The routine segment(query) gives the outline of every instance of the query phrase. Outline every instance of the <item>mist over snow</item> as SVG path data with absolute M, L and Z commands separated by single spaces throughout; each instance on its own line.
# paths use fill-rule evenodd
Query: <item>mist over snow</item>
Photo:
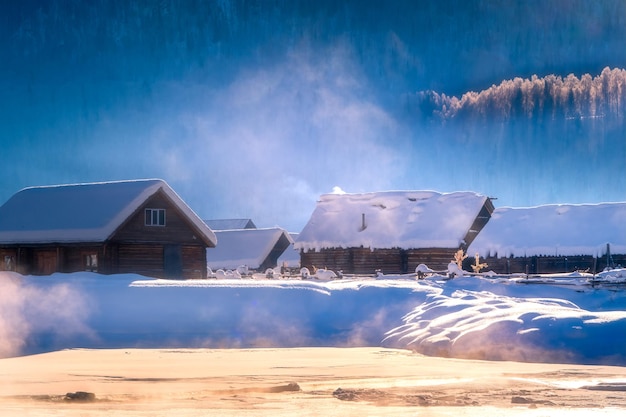
M 0 273 L 2 292 L 0 296 L 0 356 L 6 357 L 69 348 L 171 348 L 176 347 L 231 348 L 327 346 L 348 347 L 380 346 L 403 348 L 430 355 L 475 359 L 565 363 L 626 365 L 626 313 L 623 308 L 626 302 L 626 292 L 619 286 L 591 285 L 587 276 L 575 272 L 557 280 L 546 278 L 542 283 L 528 284 L 516 279 L 465 277 L 448 280 L 436 274 L 423 280 L 392 275 L 335 280 L 257 279 L 159 280 L 132 274 L 107 276 L 83 272 L 39 277 Z M 607 284 L 626 277 L 626 269 L 618 269 L 600 274 Z
M 86 324 L 85 319 L 93 310 L 90 295 L 84 293 L 79 286 L 66 282 L 55 282 L 51 280 L 39 280 L 35 282 L 25 281 L 20 275 L 2 271 L 0 282 L 0 357 L 14 356 L 19 354 L 30 345 L 64 344 L 71 343 L 77 337 L 93 337 L 93 332 Z
M 314 202 L 321 190 L 329 190 L 336 182 L 384 189 L 390 187 L 398 180 L 396 176 L 407 169 L 408 161 L 396 145 L 408 141 L 406 134 L 390 114 L 380 106 L 358 70 L 350 65 L 349 52 L 340 45 L 322 52 L 312 52 L 305 46 L 270 68 L 245 70 L 230 84 L 214 92 L 199 86 L 174 85 L 170 91 L 175 96 L 185 97 L 188 103 L 176 117 L 156 126 L 158 140 L 154 145 L 154 151 L 167 176 L 190 196 L 197 183 L 202 184 L 198 205 L 215 217 L 247 217 L 255 219 L 273 219 L 293 225 L 304 224 Z M 180 137 L 187 138 L 185 146 L 177 146 Z

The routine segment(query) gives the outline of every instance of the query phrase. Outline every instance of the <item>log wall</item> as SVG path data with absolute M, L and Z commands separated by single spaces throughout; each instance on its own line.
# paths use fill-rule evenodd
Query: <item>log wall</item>
M 419 264 L 424 264 L 437 271 L 447 270 L 448 265 L 454 258 L 457 249 L 435 248 L 427 248 L 403 250 L 397 249 L 383 249 L 371 250 L 367 248 L 335 248 L 316 251 L 301 252 L 301 266 L 311 269 L 318 268 L 324 268 L 349 274 L 374 274 L 378 269 L 386 274 L 392 274 L 413 273 Z M 596 258 L 592 256 L 571 256 L 567 257 L 545 256 L 532 257 L 500 258 L 494 257 L 480 258 L 480 262 L 485 262 L 489 265 L 483 271 L 493 271 L 500 274 L 522 273 L 531 274 L 541 274 L 571 272 L 579 270 L 587 270 L 591 273 L 602 271 L 607 265 L 606 257 Z M 626 255 L 619 254 L 611 256 L 615 266 L 626 266 Z M 464 270 L 471 272 L 474 258 L 470 256 L 463 263 Z
M 103 274 L 128 273 L 133 273 L 160 278 L 166 278 L 164 267 L 164 245 L 148 243 L 109 243 L 98 246 L 94 245 L 79 245 L 16 247 L 0 248 L 0 271 L 13 271 L 26 275 L 48 275 L 55 272 L 71 273 L 87 270 Z M 190 279 L 201 279 L 206 278 L 206 248 L 201 245 L 181 245 L 181 256 L 182 272 L 175 278 Z M 85 259 L 87 255 L 95 254 L 97 258 L 97 268 L 88 268 Z
M 563 273 L 588 270 L 589 273 L 595 273 L 600 272 L 607 267 L 607 261 L 606 256 L 598 258 L 589 255 L 584 256 L 542 256 L 501 258 L 493 257 L 481 258 L 481 262 L 485 262 L 489 265 L 485 270 L 491 270 L 497 273 L 504 274 L 518 273 L 533 274 Z M 626 255 L 619 254 L 617 255 L 612 255 L 614 265 L 626 265 Z
M 148 244 L 121 244 L 118 246 L 117 259 L 117 273 L 135 273 L 152 277 L 165 278 L 164 267 L 164 253 L 162 245 Z
M 301 252 L 301 266 L 310 269 L 311 271 L 316 268 L 326 268 L 335 271 L 342 271 L 346 273 L 353 273 L 351 250 L 344 248 L 336 248 L 338 249 L 329 250 L 313 251 Z
M 436 270 L 442 270 L 447 268 L 448 263 L 452 260 L 457 249 L 441 249 L 437 248 L 404 250 L 399 248 L 387 249 L 360 248 L 341 248 L 323 249 L 319 251 L 301 251 L 301 266 L 311 269 L 318 268 L 325 268 L 349 274 L 373 274 L 378 270 L 386 274 L 396 274 L 413 273 L 418 264 L 423 263 Z
M 18 259 L 17 248 L 0 248 L 0 271 L 9 271 L 18 272 Z
M 458 248 L 420 248 L 418 249 L 411 249 L 407 250 L 408 268 L 410 272 L 414 272 L 416 268 L 419 264 L 425 264 L 430 268 L 437 271 L 447 270 L 449 264 L 454 258 L 455 253 L 457 252 Z
M 397 249 L 379 249 L 371 250 L 368 248 L 353 248 L 353 273 L 358 274 L 371 274 L 378 270 L 386 274 L 401 274 L 406 272 L 406 264 L 404 251 Z
M 182 274 L 184 279 L 203 279 L 207 278 L 207 267 L 206 248 L 203 246 L 182 246 L 182 263 L 183 269 Z
M 102 246 L 79 246 L 77 247 L 67 247 L 63 248 L 63 262 L 61 267 L 64 272 L 73 272 L 84 271 L 86 270 L 85 257 L 88 255 L 97 254 L 98 268 L 92 272 L 103 272 L 103 261 L 104 255 Z

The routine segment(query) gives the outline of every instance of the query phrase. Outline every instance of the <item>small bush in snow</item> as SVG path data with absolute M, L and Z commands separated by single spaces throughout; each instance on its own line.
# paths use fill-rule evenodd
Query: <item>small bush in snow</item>
M 476 253 L 475 256 L 475 263 L 472 265 L 471 265 L 474 272 L 475 273 L 479 273 L 481 269 L 485 268 L 489 265 L 486 263 L 480 263 L 480 258 L 479 253 Z

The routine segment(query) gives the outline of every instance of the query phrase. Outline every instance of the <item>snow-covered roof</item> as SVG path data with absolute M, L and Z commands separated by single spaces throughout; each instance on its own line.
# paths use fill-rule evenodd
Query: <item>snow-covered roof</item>
M 209 220 L 205 220 L 205 222 L 213 231 L 220 230 L 226 230 L 247 229 L 256 228 L 256 226 L 251 219 L 213 219 Z
M 294 246 L 305 251 L 326 248 L 364 247 L 369 248 L 455 248 L 460 246 L 488 198 L 473 192 L 462 192 L 442 193 L 434 191 L 387 191 L 358 194 L 328 194 L 322 195 L 309 221 L 301 232 Z
M 626 203 L 604 203 L 600 204 L 585 204 L 575 205 L 571 204 L 547 205 L 529 208 L 499 208 L 494 211 L 490 220 L 473 242 L 468 249 L 468 253 L 473 254 L 477 252 L 482 256 L 515 257 L 532 256 L 565 256 L 588 255 L 601 256 L 606 253 L 606 245 L 610 244 L 611 253 L 626 253 Z
M 287 232 L 281 228 L 266 228 L 264 229 L 247 229 L 215 231 L 219 243 L 216 247 L 207 252 L 207 265 L 213 269 L 233 269 L 239 266 L 245 265 L 252 269 L 257 269 L 261 267 L 275 248 L 282 253 L 293 241 Z
M 20 190 L 0 207 L 0 243 L 7 244 L 23 243 L 78 242 L 104 242 L 150 197 L 161 190 L 197 229 L 201 239 L 211 246 L 216 244 L 215 234 L 171 188 L 165 181 L 158 179 L 137 180 L 31 187 Z

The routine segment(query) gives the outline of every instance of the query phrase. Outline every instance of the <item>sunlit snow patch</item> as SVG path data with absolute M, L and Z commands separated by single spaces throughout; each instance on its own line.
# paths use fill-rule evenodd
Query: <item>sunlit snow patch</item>
M 547 298 L 517 298 L 484 291 L 454 290 L 450 295 L 441 294 L 429 296 L 429 300 L 418 306 L 403 318 L 404 324 L 388 332 L 384 342 L 413 349 L 424 354 L 449 357 L 496 360 L 568 362 L 579 360 L 581 354 L 593 356 L 592 351 L 604 351 L 609 363 L 616 357 L 624 357 L 623 344 L 606 351 L 607 345 L 615 344 L 615 337 L 626 328 L 626 311 L 589 312 L 566 300 Z

